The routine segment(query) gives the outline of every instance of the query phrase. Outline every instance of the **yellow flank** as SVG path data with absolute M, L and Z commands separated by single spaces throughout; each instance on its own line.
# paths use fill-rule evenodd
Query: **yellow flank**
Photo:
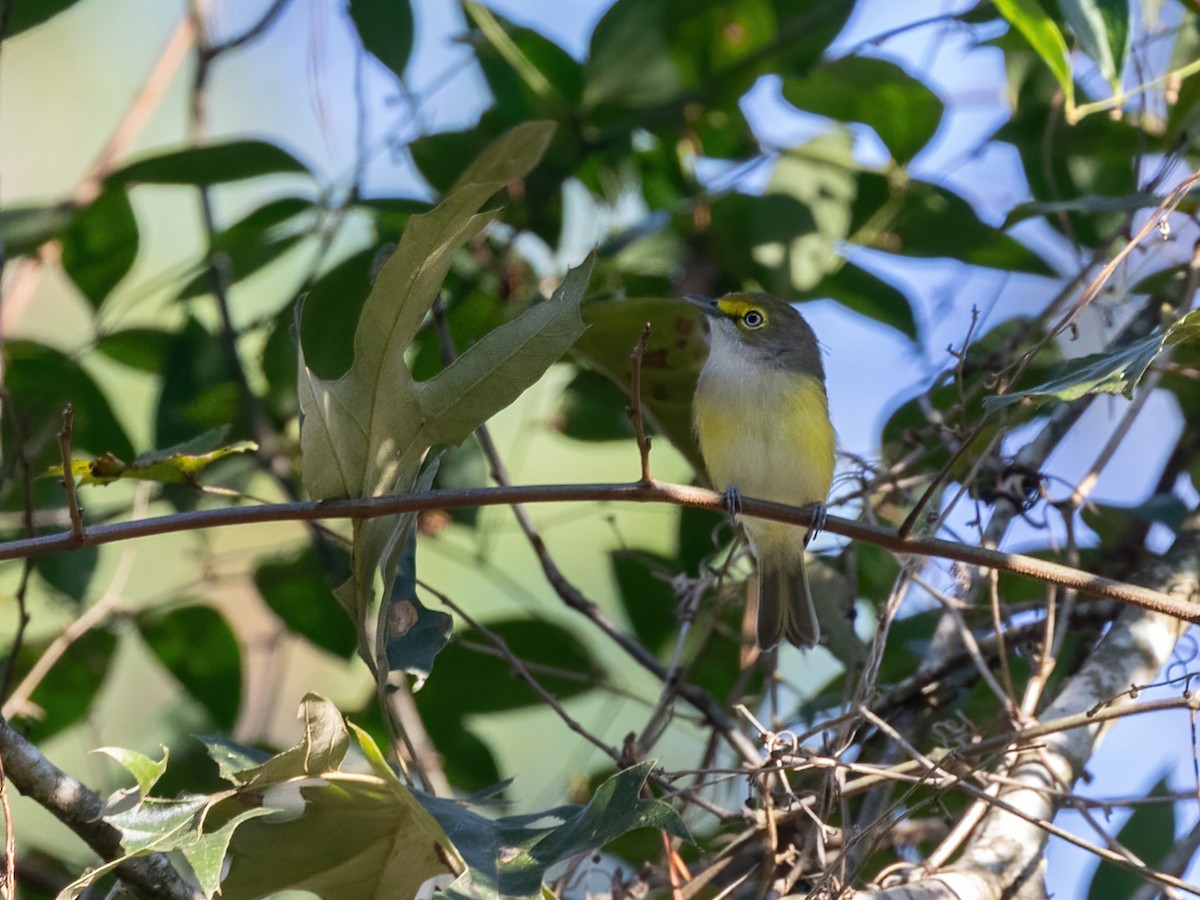
M 799 506 L 826 501 L 833 477 L 835 461 L 835 433 L 830 423 L 825 392 L 817 379 L 777 369 L 761 370 L 759 366 L 747 367 L 756 369 L 750 377 L 720 377 L 728 372 L 701 378 L 694 400 L 695 426 L 706 468 L 718 491 L 734 485 L 744 496 Z M 760 559 L 786 553 L 803 552 L 803 541 L 808 529 L 746 518 L 742 521 Z

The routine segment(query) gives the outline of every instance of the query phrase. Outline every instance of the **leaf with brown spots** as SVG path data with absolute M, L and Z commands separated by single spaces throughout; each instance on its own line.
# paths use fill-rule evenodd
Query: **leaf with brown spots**
M 707 345 L 701 313 L 683 301 L 661 298 L 626 298 L 591 302 L 584 305 L 582 311 L 585 322 L 590 326 L 573 347 L 574 356 L 609 378 L 629 397 L 631 390 L 632 352 L 647 322 L 651 329 L 642 363 L 642 404 L 645 418 L 657 433 L 667 438 L 699 471 L 703 469 L 693 434 L 691 406 L 697 378 L 707 356 Z

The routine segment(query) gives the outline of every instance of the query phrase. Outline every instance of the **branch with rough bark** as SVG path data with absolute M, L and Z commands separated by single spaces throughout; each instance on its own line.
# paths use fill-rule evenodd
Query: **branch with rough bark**
M 1051 831 L 1047 829 L 1083 772 L 1084 768 L 1115 717 L 1105 717 L 1101 722 L 1048 735 L 1036 747 L 1017 754 L 1004 785 L 964 847 L 960 859 L 945 871 L 930 873 L 907 884 L 863 892 L 856 896 L 878 900 L 994 900 L 1001 898 L 1033 898 L 1046 897 L 1044 848 Z M 1134 704 L 1133 688 L 1151 681 L 1169 659 L 1187 625 L 1180 619 L 1129 607 L 1122 612 L 1078 673 L 1068 680 L 1041 717 L 1044 721 L 1086 714 L 1102 706 L 1114 712 Z M 1148 565 L 1139 580 L 1154 589 L 1195 604 L 1200 593 L 1200 511 L 1193 511 L 1168 554 Z M 1148 879 L 1178 886 L 1177 879 L 1143 868 L 1139 873 Z

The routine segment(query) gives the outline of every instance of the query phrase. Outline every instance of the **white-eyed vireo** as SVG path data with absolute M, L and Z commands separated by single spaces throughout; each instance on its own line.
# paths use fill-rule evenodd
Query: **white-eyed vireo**
M 715 489 L 728 492 L 733 505 L 739 492 L 751 497 L 799 506 L 826 502 L 834 473 L 835 433 L 829 416 L 824 370 L 815 333 L 803 317 L 786 301 L 763 293 L 731 293 L 715 301 L 694 296 L 687 297 L 711 317 L 710 353 L 698 381 L 694 402 L 694 422 L 701 453 Z M 814 645 L 821 635 L 805 569 L 805 549 L 810 533 L 808 528 L 746 517 L 742 522 L 758 564 L 760 582 L 756 643 L 763 649 L 775 646 L 784 637 L 801 648 Z

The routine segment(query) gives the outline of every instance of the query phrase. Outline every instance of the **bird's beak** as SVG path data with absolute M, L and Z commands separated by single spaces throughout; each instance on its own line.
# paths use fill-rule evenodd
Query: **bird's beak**
M 697 294 L 686 294 L 682 298 L 696 307 L 705 314 L 712 317 L 719 317 L 723 315 L 715 299 Z

